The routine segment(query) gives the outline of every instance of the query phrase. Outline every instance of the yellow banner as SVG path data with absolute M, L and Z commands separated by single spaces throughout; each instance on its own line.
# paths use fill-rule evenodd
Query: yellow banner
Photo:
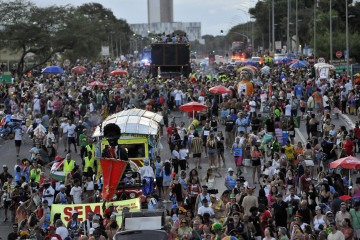
M 72 214 L 73 209 L 78 212 L 78 218 L 80 222 L 86 220 L 89 212 L 93 212 L 94 214 L 98 214 L 103 215 L 102 202 L 98 203 L 94 203 L 74 204 L 53 204 L 51 207 L 51 218 L 52 220 L 55 214 L 60 213 L 62 222 L 66 225 L 71 220 Z M 113 204 L 115 214 L 119 216 L 117 218 L 118 224 L 120 220 L 119 218 L 124 207 L 128 207 L 128 208 L 137 210 L 141 209 L 141 198 L 136 198 L 134 199 L 125 200 L 123 201 L 107 202 L 106 205 L 107 209 L 110 204 Z

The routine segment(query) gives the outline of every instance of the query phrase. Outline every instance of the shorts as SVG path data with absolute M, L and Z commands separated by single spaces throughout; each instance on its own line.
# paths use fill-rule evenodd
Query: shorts
M 208 151 L 208 155 L 215 156 L 217 152 L 217 150 L 213 148 L 209 148 Z
M 257 160 L 252 160 L 252 166 L 260 166 L 261 164 L 261 160 L 259 159 L 255 159 Z
M 194 153 L 193 156 L 193 158 L 201 158 L 201 153 Z
M 156 177 L 156 186 L 159 187 L 163 187 L 163 177 Z
M 242 156 L 235 156 L 234 159 L 236 167 L 237 166 L 242 166 L 243 158 Z
M 68 144 L 73 144 L 71 143 L 76 144 L 76 142 L 75 137 L 68 137 L 68 142 L 67 140 Z
M 3 203 L 4 209 L 8 209 L 10 206 L 11 205 L 11 201 L 4 201 Z
M 20 140 L 15 140 L 15 146 L 17 147 L 21 147 L 22 141 Z

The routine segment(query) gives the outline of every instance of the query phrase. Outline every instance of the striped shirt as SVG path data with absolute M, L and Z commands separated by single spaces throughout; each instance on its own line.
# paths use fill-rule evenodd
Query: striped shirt
M 201 138 L 199 137 L 194 137 L 191 141 L 191 145 L 192 153 L 194 154 L 201 153 L 202 151 L 202 142 L 203 142 Z

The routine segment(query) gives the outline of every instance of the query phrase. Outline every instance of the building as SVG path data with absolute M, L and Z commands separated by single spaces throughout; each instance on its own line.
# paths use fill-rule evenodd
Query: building
M 147 4 L 148 8 L 148 24 L 157 23 L 169 23 L 174 22 L 173 5 L 173 0 L 148 0 Z

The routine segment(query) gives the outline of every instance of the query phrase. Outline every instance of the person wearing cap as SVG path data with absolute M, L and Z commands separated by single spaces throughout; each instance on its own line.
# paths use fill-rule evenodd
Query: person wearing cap
M 351 219 L 351 214 L 347 211 L 347 207 L 345 202 L 342 202 L 340 206 L 340 211 L 337 212 L 335 216 L 335 220 L 337 228 L 340 229 L 342 226 L 343 221 L 347 218 L 347 219 Z
M 66 186 L 62 184 L 59 188 L 60 192 L 56 195 L 55 199 L 55 203 L 58 204 L 68 204 L 69 202 L 69 200 L 65 192 L 66 188 Z
M 12 176 L 8 171 L 8 167 L 5 163 L 3 166 L 3 171 L 4 172 L 0 173 L 0 186 L 3 186 L 5 182 L 7 182 L 9 176 L 11 176 L 12 178 Z
M 276 227 L 287 227 L 288 210 L 288 206 L 286 202 L 283 201 L 283 195 L 280 193 L 279 192 L 276 196 L 276 201 L 272 206 L 272 215 L 275 221 Z
M 198 193 L 195 204 L 195 212 L 198 212 L 198 210 L 202 205 L 203 207 L 203 200 L 206 199 L 208 203 L 209 201 L 210 203 L 210 194 L 208 192 L 208 186 L 204 185 L 202 187 L 202 191 L 199 195 Z
M 46 227 L 48 228 L 46 229 L 48 234 L 42 239 L 47 240 L 51 240 L 55 239 L 62 240 L 61 236 L 60 235 L 55 233 L 56 229 L 56 227 L 52 225 L 48 226 L 50 227 Z
M 304 222 L 303 221 L 303 216 L 297 212 L 294 216 L 294 223 L 293 221 L 290 225 L 290 232 L 292 236 L 295 232 L 294 224 L 295 225 L 296 225 L 300 226 L 301 230 L 305 232 L 305 229 L 308 224 Z
M 46 200 L 49 207 L 53 204 L 54 200 L 55 193 L 55 189 L 52 187 L 51 182 L 51 181 L 47 179 L 45 180 L 44 180 L 43 184 L 42 201 L 44 201 Z
M 80 230 L 81 224 L 78 218 L 78 212 L 76 210 L 72 210 L 71 214 L 72 214 L 71 218 L 68 223 L 67 225 L 67 229 L 68 229 L 70 234 L 72 237 L 73 238 L 79 237 L 80 233 Z
M 234 174 L 234 170 L 232 168 L 228 168 L 228 174 L 229 175 L 225 176 L 225 187 L 228 188 L 226 189 L 231 191 L 235 188 L 236 184 L 236 176 Z

